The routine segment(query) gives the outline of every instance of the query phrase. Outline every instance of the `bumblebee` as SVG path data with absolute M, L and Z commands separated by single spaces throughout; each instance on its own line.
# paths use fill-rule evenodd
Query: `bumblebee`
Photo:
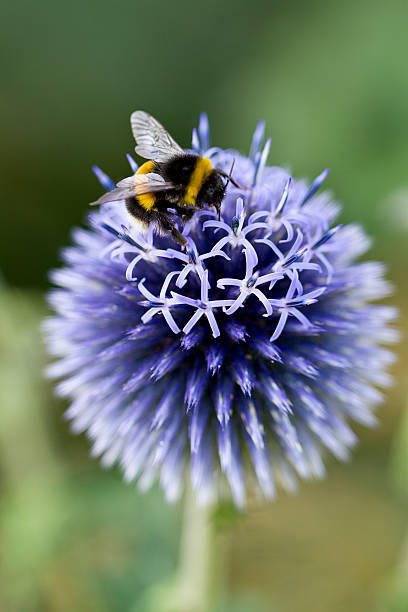
M 207 206 L 214 206 L 220 218 L 222 201 L 229 181 L 237 187 L 241 187 L 231 178 L 232 168 L 229 175 L 218 169 L 213 168 L 209 159 L 184 151 L 157 120 L 144 111 L 135 111 L 131 116 L 131 127 L 136 143 L 135 153 L 149 160 L 142 165 L 133 176 L 121 180 L 113 190 L 103 195 L 90 205 L 95 205 L 124 200 L 131 224 L 141 226 L 146 230 L 153 222 L 158 232 L 168 234 L 181 246 L 186 246 L 186 239 L 177 228 L 177 215 L 184 224 L 199 210 Z M 227 182 L 222 181 L 222 177 L 226 178 Z

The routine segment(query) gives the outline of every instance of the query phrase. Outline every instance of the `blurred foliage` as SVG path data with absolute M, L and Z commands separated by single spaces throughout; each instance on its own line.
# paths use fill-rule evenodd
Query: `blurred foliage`
M 408 405 L 406 411 L 403 416 L 393 444 L 392 463 L 392 480 L 399 494 L 408 502 Z
M 408 73 L 406 69 L 408 4 L 406 0 L 282 1 L 209 0 L 199 6 L 186 0 L 153 3 L 139 0 L 58 3 L 20 0 L 1 4 L 2 95 L 0 99 L 1 271 L 11 287 L 38 288 L 45 286 L 47 270 L 58 263 L 58 249 L 69 241 L 70 227 L 81 223 L 101 189 L 89 169 L 96 162 L 116 180 L 128 173 L 125 153 L 133 150 L 128 117 L 135 108 L 146 109 L 160 119 L 179 142 L 187 147 L 200 111 L 209 112 L 214 144 L 246 151 L 257 120 L 264 117 L 273 140 L 269 163 L 289 166 L 295 176 L 315 177 L 326 165 L 333 169 L 326 185 L 344 205 L 343 220 L 362 222 L 375 238 L 375 256 L 385 258 L 399 287 L 396 300 L 402 310 L 400 327 L 408 334 L 406 274 L 408 211 Z M 180 517 L 179 506 L 166 506 L 158 488 L 142 496 L 115 471 L 104 472 L 89 456 L 86 437 L 73 438 L 61 416 L 65 405 L 52 398 L 49 386 L 42 378 L 44 359 L 38 327 L 45 309 L 37 292 L 0 290 L 0 400 L 3 412 L 0 433 L 0 524 L 3 560 L 0 570 L 0 611 L 9 612 L 151 612 L 152 593 L 158 584 L 170 582 L 176 566 Z M 399 383 L 380 412 L 381 427 L 374 431 L 357 430 L 362 442 L 350 466 L 329 462 L 327 481 L 303 486 L 296 499 L 281 494 L 277 504 L 260 506 L 255 501 L 245 515 L 236 518 L 229 534 L 222 529 L 236 514 L 226 505 L 213 517 L 228 541 L 228 597 L 215 612 L 372 612 L 404 612 L 408 609 L 406 540 L 408 493 L 408 421 L 400 421 L 408 392 L 406 377 L 408 355 L 403 345 L 395 374 Z M 393 454 L 391 487 L 388 466 L 391 441 L 397 429 L 400 437 Z
M 232 500 L 223 500 L 213 509 L 211 519 L 216 530 L 220 532 L 227 531 L 245 517 L 245 513 L 243 510 L 239 509 L 233 504 Z
M 6 277 L 11 284 L 30 286 L 45 285 L 47 269 L 56 264 L 58 248 L 68 241 L 71 226 L 80 223 L 88 212 L 87 204 L 101 193 L 89 167 L 96 162 L 117 180 L 129 172 L 124 153 L 134 150 L 128 117 L 133 109 L 144 108 L 159 118 L 182 144 L 188 147 L 192 128 L 202 110 L 209 112 L 214 143 L 247 151 L 257 119 L 266 118 L 268 133 L 273 137 L 270 164 L 289 165 L 295 176 L 315 177 L 326 165 L 333 169 L 327 185 L 345 205 L 344 219 L 362 221 L 376 237 L 377 250 L 392 260 L 397 242 L 407 255 L 406 242 L 396 228 L 384 225 L 383 205 L 396 190 L 407 188 L 408 142 L 408 73 L 406 69 L 408 3 L 404 0 L 349 0 L 276 1 L 212 0 L 198 6 L 186 0 L 153 3 L 142 0 L 55 3 L 47 0 L 37 3 L 20 0 L 1 4 L 0 15 L 3 28 L 0 46 L 4 60 L 0 106 L 0 182 L 2 186 L 0 260 Z
M 394 568 L 383 582 L 382 588 L 380 593 L 379 608 L 379 612 L 406 612 L 408 609 L 408 529 L 402 541 L 400 552 Z M 407 504 L 408 502 L 408 406 L 402 417 L 401 422 L 393 442 L 391 457 L 391 481 L 394 486 L 396 491 Z

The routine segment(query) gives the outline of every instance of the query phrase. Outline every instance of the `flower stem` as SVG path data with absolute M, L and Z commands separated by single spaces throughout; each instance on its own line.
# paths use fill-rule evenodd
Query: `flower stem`
M 216 537 L 213 521 L 211 519 L 211 508 L 197 505 L 193 491 L 189 488 L 186 492 L 182 531 L 180 545 L 180 557 L 177 584 L 177 588 L 180 599 L 179 604 L 179 612 L 204 612 L 209 610 L 211 602 L 215 595 L 216 587 L 215 581 L 216 569 L 215 565 L 216 557 L 215 551 Z
M 151 601 L 149 609 L 162 612 L 207 612 L 214 609 L 215 602 L 219 600 L 221 590 L 224 580 L 223 563 L 225 543 L 222 535 L 217 532 L 212 516 L 214 508 L 198 506 L 193 490 L 189 488 L 185 492 L 183 520 L 180 541 L 179 562 L 175 580 L 170 588 L 162 588 Z

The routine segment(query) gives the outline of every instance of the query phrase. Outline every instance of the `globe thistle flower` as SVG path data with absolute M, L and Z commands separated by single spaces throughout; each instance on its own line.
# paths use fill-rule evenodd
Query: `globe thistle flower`
M 201 116 L 199 128 L 193 132 L 193 151 L 211 159 L 212 165 L 228 172 L 235 159 L 234 178 L 247 190 L 228 185 L 220 221 L 210 209 L 197 212 L 182 230 L 189 241 L 185 250 L 150 228 L 145 236 L 127 225 L 124 203 L 105 204 L 90 219 L 89 228 L 73 231 L 74 246 L 62 250 L 65 267 L 52 273 L 53 288 L 48 300 L 57 314 L 45 322 L 49 351 L 59 359 L 48 368 L 48 375 L 62 380 L 56 386 L 58 394 L 72 400 L 66 414 L 75 432 L 86 432 L 92 443 L 92 454 L 102 457 L 103 465 L 119 464 L 127 481 L 137 480 L 143 489 L 158 479 L 169 500 L 177 499 L 189 477 L 201 503 L 212 502 L 230 490 L 237 506 L 244 506 L 248 488 L 272 499 L 276 481 L 291 491 L 299 478 L 324 476 L 323 456 L 328 451 L 344 461 L 357 440 L 350 426 L 351 421 L 371 426 L 377 421 L 372 409 L 383 399 L 376 387 L 390 384 L 386 368 L 393 360 L 392 353 L 379 345 L 396 341 L 396 331 L 389 325 L 396 315 L 394 308 L 370 303 L 389 294 L 390 286 L 383 278 L 383 264 L 355 262 L 369 247 L 369 240 L 357 225 L 334 225 L 340 208 L 320 187 L 328 173 L 327 169 L 310 184 L 292 179 L 283 168 L 266 166 L 271 141 L 262 146 L 265 124 L 259 123 L 253 138 L 249 157 L 210 147 L 207 117 Z M 115 185 L 99 168 L 93 170 L 107 191 Z M 133 172 L 138 167 L 128 156 Z

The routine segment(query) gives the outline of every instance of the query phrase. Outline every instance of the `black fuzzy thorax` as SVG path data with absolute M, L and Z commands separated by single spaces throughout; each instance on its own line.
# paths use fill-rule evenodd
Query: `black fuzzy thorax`
M 168 192 L 166 198 L 179 196 L 184 192 L 188 185 L 197 163 L 199 156 L 194 154 L 186 153 L 186 154 L 175 157 L 166 162 L 156 163 L 155 172 L 159 173 L 166 181 L 171 182 L 178 186 L 173 192 Z M 196 205 L 199 207 L 222 202 L 225 191 L 225 186 L 217 170 L 212 170 L 211 174 L 202 185 L 197 197 Z
M 176 156 L 165 162 L 156 162 L 156 167 L 154 171 L 161 175 L 165 180 L 167 182 L 171 182 L 177 185 L 183 186 L 187 186 L 197 163 L 198 157 L 197 155 L 187 153 L 185 154 Z

